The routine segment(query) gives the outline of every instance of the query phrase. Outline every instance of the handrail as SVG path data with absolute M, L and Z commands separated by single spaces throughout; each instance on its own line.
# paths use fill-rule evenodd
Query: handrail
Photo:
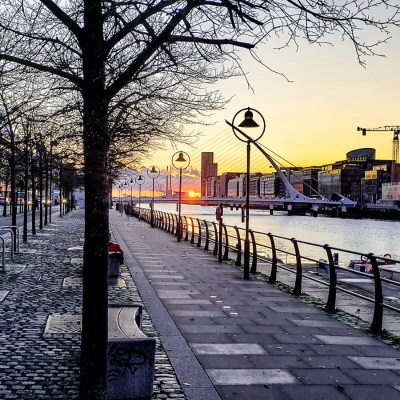
M 219 242 L 222 239 L 219 236 L 217 232 L 217 227 L 215 222 L 213 220 L 212 222 L 214 229 L 214 238 L 215 236 L 214 243 L 213 255 L 217 255 L 218 254 Z
M 227 229 L 226 225 L 222 224 L 223 229 L 225 234 L 225 248 L 223 256 L 223 260 L 228 260 L 229 252 L 229 238 Z
M 241 244 L 241 240 L 239 230 L 240 229 L 236 226 L 234 226 L 235 231 L 237 236 L 237 256 L 236 260 L 235 265 L 240 266 L 241 264 L 242 249 Z
M 254 233 L 250 228 L 249 232 L 251 239 L 253 251 L 252 252 L 252 263 L 250 271 L 252 273 L 256 273 L 257 271 L 257 257 L 258 259 L 257 252 L 257 245 Z
M 10 228 L 16 231 L 16 235 L 14 231 L 14 237 L 16 246 L 14 247 L 14 251 L 15 253 L 19 253 L 20 245 L 20 229 L 15 225 L 11 225 L 9 226 L 1 226 L 0 229 L 1 231 L 1 228 Z
M 201 230 L 201 223 L 199 219 L 200 218 L 196 218 L 196 219 L 198 223 L 198 238 L 197 245 L 195 246 L 200 247 L 201 247 L 201 237 L 202 239 Z
M 188 229 L 188 221 L 187 216 L 184 216 L 185 224 L 184 226 L 185 230 L 185 234 L 184 241 L 188 241 L 189 230 Z
M 14 261 L 14 233 L 13 229 L 2 226 L 0 227 L 0 231 L 2 231 L 9 232 L 11 236 L 10 246 L 11 252 L 10 251 L 11 256 L 11 260 Z
M 329 291 L 328 298 L 325 309 L 329 312 L 334 312 L 336 307 L 335 308 L 336 302 L 336 294 L 337 278 L 336 271 L 331 248 L 327 244 L 323 246 L 327 253 L 328 260 L 329 264 L 329 271 L 330 275 L 329 284 Z
M 208 250 L 209 248 L 209 230 L 208 225 L 206 220 L 203 220 L 206 231 L 206 242 L 204 248 L 204 250 Z
M 298 295 L 302 294 L 302 284 L 303 278 L 316 282 L 328 288 L 328 295 L 325 307 L 327 312 L 335 312 L 337 292 L 339 291 L 367 301 L 374 303 L 374 313 L 370 328 L 372 332 L 382 332 L 383 313 L 384 309 L 400 312 L 400 304 L 396 307 L 396 301 L 385 302 L 382 287 L 382 281 L 400 288 L 400 283 L 381 276 L 378 261 L 400 263 L 400 260 L 390 259 L 384 256 L 377 256 L 371 253 L 366 253 L 305 241 L 264 232 L 254 231 L 250 229 L 249 233 L 251 237 L 252 245 L 251 257 L 252 263 L 251 272 L 255 273 L 257 269 L 257 260 L 261 260 L 271 266 L 268 282 L 274 284 L 277 280 L 278 270 L 284 270 L 296 275 L 292 294 Z M 242 257 L 242 246 L 244 229 L 236 226 L 232 226 L 221 223 L 219 233 L 215 221 L 201 220 L 197 217 L 197 233 L 193 217 L 185 217 L 186 233 L 185 240 L 188 240 L 188 218 L 190 218 L 192 231 L 190 243 L 194 245 L 196 233 L 197 235 L 197 247 L 201 246 L 202 238 L 205 238 L 204 250 L 209 250 L 210 240 L 214 242 L 213 254 L 218 255 L 220 262 L 223 237 L 221 232 L 223 228 L 225 235 L 225 251 L 222 259 L 227 260 L 229 256 L 229 251 L 237 251 L 235 265 L 240 266 Z M 333 252 L 357 255 L 364 259 L 369 261 L 373 275 L 340 266 L 334 261 Z M 313 263 L 317 266 L 321 266 L 321 257 L 319 260 L 312 256 L 304 254 L 300 249 L 300 245 L 321 249 L 326 256 L 328 261 L 322 260 L 329 275 L 318 276 L 303 272 L 303 265 L 304 261 Z M 351 288 L 349 283 L 342 282 L 338 285 L 337 276 L 339 270 L 374 280 L 374 292 L 369 292 L 357 287 Z M 161 224 L 161 228 L 170 231 L 172 220 L 172 234 L 174 230 L 175 214 L 165 213 L 165 225 Z M 295 258 L 295 264 L 290 265 L 279 260 L 278 253 Z M 277 246 L 277 240 L 291 243 L 293 250 Z M 271 256 L 259 254 L 259 247 L 271 250 Z M 236 238 L 236 246 L 229 246 L 229 237 Z M 208 223 L 212 223 L 214 228 L 212 236 Z M 202 234 L 202 224 L 205 229 L 205 235 Z M 229 234 L 228 227 L 234 235 Z
M 5 265 L 5 240 L 1 235 L 0 238 L 2 241 L 3 246 L 2 249 L 2 267 L 4 271 Z
M 194 218 L 190 217 L 189 218 L 191 222 L 192 232 L 190 242 L 190 244 L 193 244 L 194 242 L 195 229 L 193 219 Z

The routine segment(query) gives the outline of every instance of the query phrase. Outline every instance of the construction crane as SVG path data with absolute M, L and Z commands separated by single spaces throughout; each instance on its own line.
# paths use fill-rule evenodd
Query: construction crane
M 383 127 L 371 128 L 365 128 L 357 127 L 357 131 L 362 131 L 362 135 L 365 136 L 367 131 L 380 132 L 393 132 L 394 134 L 392 144 L 393 142 L 392 153 L 392 166 L 391 183 L 398 183 L 398 170 L 397 165 L 400 162 L 399 157 L 399 142 L 400 126 L 381 126 Z

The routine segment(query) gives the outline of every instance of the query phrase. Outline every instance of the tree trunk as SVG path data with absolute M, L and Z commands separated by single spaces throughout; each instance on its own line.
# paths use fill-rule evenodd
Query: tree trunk
M 39 181 L 38 185 L 39 195 L 39 229 L 42 230 L 43 228 L 43 153 L 41 149 L 39 152 L 39 170 L 38 177 Z
M 31 228 L 32 232 L 32 235 L 36 235 L 36 205 L 37 199 L 36 194 L 35 173 L 34 161 L 33 157 L 33 153 L 31 151 L 31 185 L 32 189 L 31 210 L 31 218 L 32 224 Z
M 45 202 L 44 225 L 48 225 L 48 218 L 49 198 L 49 157 L 47 153 L 45 153 Z
M 8 189 L 8 171 L 6 172 L 5 181 L 5 190 L 4 197 L 5 195 L 3 210 L 3 217 L 6 217 L 7 215 L 7 207 Z
M 83 62 L 84 85 L 82 91 L 84 107 L 83 114 L 85 170 L 85 233 L 83 279 L 82 341 L 81 348 L 81 375 L 80 398 L 84 400 L 101 400 L 106 399 L 107 387 L 106 377 L 107 369 L 107 328 L 108 284 L 108 259 L 109 201 L 107 193 L 107 156 L 109 145 L 109 139 L 107 117 L 107 102 L 105 98 L 105 82 L 103 40 L 103 30 L 100 0 L 84 0 L 85 12 L 85 41 L 82 48 Z

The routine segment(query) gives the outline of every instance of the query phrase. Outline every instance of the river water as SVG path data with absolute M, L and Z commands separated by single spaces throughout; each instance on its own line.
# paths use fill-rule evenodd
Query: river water
M 363 253 L 373 253 L 379 256 L 390 254 L 392 258 L 400 260 L 400 221 L 365 219 L 336 218 L 320 216 L 316 217 L 308 216 L 289 216 L 284 213 L 275 212 L 274 215 L 270 215 L 268 210 L 250 210 L 250 228 L 255 231 L 263 232 L 318 244 L 327 244 L 331 246 Z M 215 222 L 215 207 L 186 205 L 182 204 L 182 215 L 190 216 Z M 241 222 L 241 210 L 225 208 L 223 218 L 224 224 L 245 228 L 245 224 Z M 161 211 L 176 213 L 176 205 L 156 203 L 155 208 Z M 324 257 L 322 253 L 317 254 L 308 248 L 307 253 L 315 258 Z M 350 254 L 342 253 L 341 261 L 347 261 L 352 258 Z M 287 242 L 287 248 L 292 245 Z

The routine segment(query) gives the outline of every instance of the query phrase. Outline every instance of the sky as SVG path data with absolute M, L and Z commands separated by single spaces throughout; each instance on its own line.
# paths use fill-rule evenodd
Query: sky
M 264 45 L 258 49 L 258 53 L 268 67 L 285 75 L 290 81 L 260 65 L 243 52 L 243 66 L 254 89 L 249 89 L 244 78 L 239 77 L 217 83 L 213 88 L 220 89 L 225 98 L 234 97 L 224 110 L 215 113 L 207 121 L 211 126 L 189 126 L 201 133 L 201 137 L 193 147 L 181 146 L 174 148 L 168 144 L 146 162 L 150 165 L 156 164 L 163 171 L 171 162 L 171 157 L 178 150 L 185 150 L 191 156 L 191 169 L 200 170 L 200 152 L 214 151 L 214 161 L 218 163 L 218 173 L 229 171 L 245 171 L 246 145 L 237 139 L 224 119 L 231 121 L 236 112 L 249 106 L 261 112 L 266 122 L 266 131 L 260 143 L 285 159 L 284 165 L 308 166 L 328 164 L 346 158 L 347 151 L 365 147 L 376 148 L 376 159 L 392 159 L 392 132 L 369 132 L 365 137 L 357 130 L 357 126 L 372 128 L 387 125 L 400 125 L 400 29 L 392 31 L 392 38 L 388 44 L 382 44 L 378 51 L 386 57 L 366 57 L 366 67 L 359 65 L 354 49 L 349 41 L 342 42 L 340 37 L 335 37 L 333 45 L 317 46 L 302 42 L 299 48 L 291 47 L 280 50 L 274 49 L 274 44 Z M 269 172 L 270 165 L 255 148 L 251 150 L 251 172 Z M 188 178 L 185 182 L 190 186 L 193 181 Z M 193 177 L 193 171 L 186 171 Z

